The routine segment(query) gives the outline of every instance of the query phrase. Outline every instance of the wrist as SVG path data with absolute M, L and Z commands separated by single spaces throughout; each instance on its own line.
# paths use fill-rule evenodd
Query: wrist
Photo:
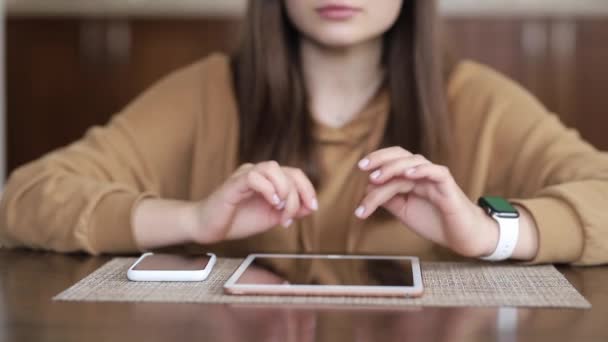
M 482 246 L 479 254 L 475 257 L 485 257 L 491 255 L 496 249 L 499 241 L 500 235 L 500 230 L 499 223 L 495 219 L 488 215 L 484 209 L 480 207 L 476 206 L 477 207 L 480 218 L 479 222 L 481 222 L 479 226 L 482 231 L 483 232 L 479 235 L 482 236 Z
M 180 209 L 178 224 L 178 228 L 187 243 L 202 243 L 202 238 L 200 235 L 201 229 L 199 229 L 201 220 L 201 215 L 200 204 L 195 202 L 184 202 L 182 207 Z
M 180 229 L 187 238 L 187 242 L 205 245 L 221 242 L 226 239 L 226 227 L 221 220 L 214 220 L 220 215 L 216 208 L 210 207 L 208 199 L 197 202 L 190 202 L 185 205 L 182 211 Z
M 534 259 L 538 252 L 538 229 L 534 220 L 530 212 L 522 206 L 515 205 L 520 214 L 520 236 L 512 257 L 514 259 L 528 261 Z
M 181 201 L 158 199 L 144 199 L 134 208 L 133 219 L 132 223 L 134 236 L 138 248 L 144 250 L 157 248 L 192 242 L 192 230 L 194 218 L 190 203 Z

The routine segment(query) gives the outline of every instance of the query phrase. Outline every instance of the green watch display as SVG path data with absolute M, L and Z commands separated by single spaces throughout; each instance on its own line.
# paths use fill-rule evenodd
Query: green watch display
M 519 213 L 508 201 L 501 197 L 489 196 L 485 196 L 478 199 L 478 205 L 486 210 L 490 216 L 495 215 L 506 218 L 519 218 Z

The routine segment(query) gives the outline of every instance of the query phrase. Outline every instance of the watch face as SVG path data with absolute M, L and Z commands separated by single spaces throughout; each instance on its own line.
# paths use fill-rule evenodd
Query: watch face
M 509 202 L 504 199 L 500 197 L 492 197 L 486 196 L 479 199 L 479 205 L 485 208 L 489 208 L 492 214 L 496 214 L 501 217 L 510 218 L 515 218 L 519 217 L 519 213 Z

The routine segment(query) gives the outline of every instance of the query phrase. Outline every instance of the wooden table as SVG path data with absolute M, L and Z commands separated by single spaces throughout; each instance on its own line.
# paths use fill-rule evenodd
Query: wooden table
M 2 250 L 0 254 L 0 341 L 154 341 L 159 340 L 182 341 L 342 341 L 547 341 L 608 341 L 608 267 L 582 268 L 560 268 L 567 278 L 594 306 L 591 310 L 525 309 L 497 308 L 353 309 L 333 307 L 308 307 L 188 304 L 112 303 L 54 302 L 51 298 L 101 266 L 110 257 L 92 257 L 81 255 L 64 255 L 18 250 Z

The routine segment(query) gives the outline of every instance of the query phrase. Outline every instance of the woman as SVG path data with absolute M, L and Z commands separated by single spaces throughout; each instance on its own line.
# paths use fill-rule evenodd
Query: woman
M 84 139 L 18 169 L 9 180 L 1 207 L 1 239 L 6 246 L 22 245 L 59 251 L 83 250 L 93 254 L 127 252 L 173 246 L 213 250 L 237 256 L 251 252 L 293 252 L 407 254 L 432 259 L 463 257 L 570 263 L 596 264 L 608 261 L 608 213 L 608 158 L 567 129 L 521 88 L 488 69 L 468 61 L 444 68 L 438 48 L 434 0 L 345 1 L 297 0 L 251 0 L 242 45 L 233 57 L 214 55 L 170 75 L 139 97 L 105 127 L 92 129 Z M 486 194 L 509 198 L 521 216 L 507 225 L 473 201 Z

